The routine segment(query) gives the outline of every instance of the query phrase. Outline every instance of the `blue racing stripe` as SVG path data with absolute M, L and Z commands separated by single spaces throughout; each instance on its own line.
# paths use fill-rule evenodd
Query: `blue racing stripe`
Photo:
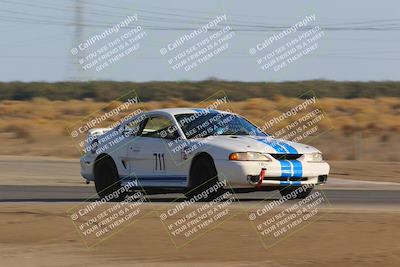
M 213 114 L 219 114 L 221 113 L 217 110 L 211 109 L 199 109 L 193 108 L 195 109 L 191 109 L 193 110 L 197 113 L 205 113 L 205 112 Z
M 279 160 L 281 167 L 281 177 L 302 177 L 303 173 L 302 167 L 302 163 L 300 161 L 296 160 Z M 277 152 L 281 154 L 298 154 L 298 152 L 295 148 L 290 145 L 286 143 L 275 140 L 270 140 L 272 141 L 267 140 L 264 138 L 258 138 L 254 139 L 265 144 L 271 147 Z
M 296 160 L 291 160 L 291 162 L 293 165 L 293 177 L 301 177 L 303 176 L 302 163 L 300 161 Z
M 175 181 L 186 181 L 188 177 L 184 176 L 139 176 L 137 177 L 131 177 L 128 179 L 123 179 L 127 181 L 132 180 L 147 181 L 158 181 L 162 182 L 164 181 L 168 182 Z
M 282 141 L 275 140 L 267 140 L 264 138 L 256 138 L 255 140 L 259 141 L 265 144 L 274 148 L 277 152 L 281 153 L 298 154 L 298 151 L 292 146 Z
M 302 177 L 303 175 L 302 164 L 300 161 L 296 160 L 279 160 L 281 167 L 281 177 L 288 177 L 286 178 L 293 177 Z
M 143 177 L 138 177 L 139 180 L 147 181 L 145 180 L 152 181 L 186 181 L 186 176 L 141 176 Z
M 292 177 L 292 167 L 289 161 L 285 160 L 279 160 L 281 167 L 281 177 L 285 177 L 287 178 Z
M 275 142 L 285 148 L 289 154 L 298 154 L 298 152 L 295 148 L 290 145 L 284 142 L 276 141 Z
M 277 144 L 277 143 L 273 141 L 269 141 L 263 138 L 257 138 L 254 140 L 256 140 L 265 144 L 273 148 L 276 152 L 281 153 L 287 153 L 285 149 Z
M 196 113 L 200 113 L 204 111 L 204 109 L 193 109 Z

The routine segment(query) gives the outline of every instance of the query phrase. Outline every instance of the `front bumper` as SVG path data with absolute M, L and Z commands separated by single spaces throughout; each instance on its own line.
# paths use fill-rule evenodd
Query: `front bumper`
M 81 172 L 81 176 L 88 181 L 94 181 L 94 179 L 93 168 L 95 159 L 94 157 L 90 157 L 85 155 L 86 156 L 81 157 L 80 160 Z
M 249 175 L 248 177 L 247 175 L 247 180 L 250 185 L 265 186 L 292 186 L 313 185 L 322 184 L 326 183 L 328 176 L 329 175 L 320 175 L 317 177 L 285 178 L 287 177 L 268 177 L 261 179 L 260 175 L 256 176 Z
M 322 184 L 326 182 L 330 167 L 328 163 L 324 161 L 318 162 L 309 162 L 298 160 L 295 165 L 291 164 L 286 164 L 292 167 L 292 175 L 288 174 L 288 171 L 282 163 L 276 160 L 271 162 L 251 161 L 241 161 L 217 160 L 215 162 L 217 170 L 220 176 L 226 178 L 232 187 L 255 187 L 262 168 L 266 169 L 264 178 L 260 186 L 290 186 L 313 185 Z

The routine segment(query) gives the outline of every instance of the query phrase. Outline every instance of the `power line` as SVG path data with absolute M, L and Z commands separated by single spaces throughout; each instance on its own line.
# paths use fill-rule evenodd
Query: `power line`
M 400 24 L 393 23 L 380 25 L 363 25 L 355 27 L 344 27 L 347 25 L 356 24 L 364 24 L 374 22 L 390 22 L 399 21 L 399 19 L 387 19 L 383 20 L 377 20 L 358 22 L 342 23 L 319 25 L 323 30 L 330 31 L 388 31 L 400 29 Z M 291 26 L 261 25 L 231 23 L 221 23 L 220 26 L 228 26 L 235 27 L 235 31 L 261 32 L 278 31 L 286 29 Z M 151 22 L 176 23 L 195 24 L 205 23 L 210 18 L 200 17 L 194 17 L 194 18 L 202 20 L 200 21 L 177 20 L 166 17 L 143 16 L 139 18 L 144 21 Z M 144 25 L 142 26 L 149 30 L 166 30 L 186 31 L 195 30 L 196 27 L 163 26 L 153 25 Z M 71 8 L 64 9 L 66 8 L 53 7 L 46 5 L 37 5 L 19 1 L 18 2 L 5 0 L 0 0 L 0 2 L 5 2 L 11 4 L 25 5 L 33 7 L 62 11 L 71 11 Z M 155 14 L 178 17 L 189 18 L 193 19 L 193 17 L 174 13 L 159 12 L 155 11 L 150 11 L 143 9 L 134 9 L 144 13 Z M 69 24 L 64 21 L 35 21 L 31 20 L 30 22 L 41 24 L 49 24 L 69 26 L 75 26 L 74 23 Z M 116 17 L 120 18 L 121 13 L 112 13 L 115 15 L 110 15 L 111 12 L 103 13 L 104 10 L 96 10 L 99 12 L 84 11 L 85 14 L 92 14 L 106 16 Z M 92 27 L 111 27 L 110 23 L 105 24 L 101 22 L 91 20 L 92 24 L 86 24 L 81 26 Z M 112 8 L 119 10 L 123 8 L 95 3 L 93 5 Z M 16 18 L 15 16 L 11 22 L 15 22 L 28 23 L 22 18 Z M 335 25 L 346 25 L 341 27 L 332 27 Z M 301 30 L 309 30 L 311 27 L 306 27 Z

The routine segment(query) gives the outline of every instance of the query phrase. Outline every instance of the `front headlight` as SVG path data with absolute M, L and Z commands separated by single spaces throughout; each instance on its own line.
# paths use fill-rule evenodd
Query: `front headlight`
M 236 153 L 231 153 L 229 156 L 229 160 L 238 161 L 271 161 L 271 159 L 267 156 L 261 153 L 257 152 L 234 152 Z
M 314 162 L 318 162 L 323 161 L 323 158 L 321 153 L 313 153 L 309 155 L 309 159 L 308 161 Z

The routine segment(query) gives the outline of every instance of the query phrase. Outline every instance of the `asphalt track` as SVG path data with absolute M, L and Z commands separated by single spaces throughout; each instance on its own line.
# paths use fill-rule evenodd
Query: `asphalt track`
M 87 200 L 94 200 L 98 199 L 93 183 L 86 185 L 79 174 L 79 163 L 75 160 L 69 160 L 45 157 L 26 157 L 0 156 L 0 203 L 21 202 L 46 202 L 50 203 L 73 202 L 81 202 Z M 352 180 L 350 176 L 345 180 L 334 176 L 330 176 L 326 185 L 316 187 L 316 190 L 321 190 L 332 205 L 356 205 L 369 206 L 373 205 L 384 206 L 399 206 L 400 202 L 400 183 L 363 181 Z M 243 193 L 236 195 L 240 202 L 252 204 L 262 200 L 273 200 L 279 198 L 277 191 L 271 192 L 260 191 L 260 192 Z M 159 204 L 167 204 L 183 196 L 182 194 L 171 194 L 155 194 L 149 195 L 150 201 Z
M 93 185 L 83 186 L 35 186 L 13 185 L 2 185 L 0 188 L 0 202 L 47 202 L 51 203 L 70 202 L 81 202 L 87 200 L 92 201 L 98 199 Z M 323 190 L 316 190 L 323 192 L 331 205 L 370 205 L 399 206 L 400 202 L 400 190 L 357 190 L 325 189 Z M 271 200 L 278 199 L 280 195 L 275 192 L 252 192 L 238 194 L 239 201 L 243 203 L 255 203 L 264 200 Z M 149 195 L 150 201 L 160 204 L 165 203 L 169 203 L 184 195 L 171 193 L 169 194 L 153 194 Z

